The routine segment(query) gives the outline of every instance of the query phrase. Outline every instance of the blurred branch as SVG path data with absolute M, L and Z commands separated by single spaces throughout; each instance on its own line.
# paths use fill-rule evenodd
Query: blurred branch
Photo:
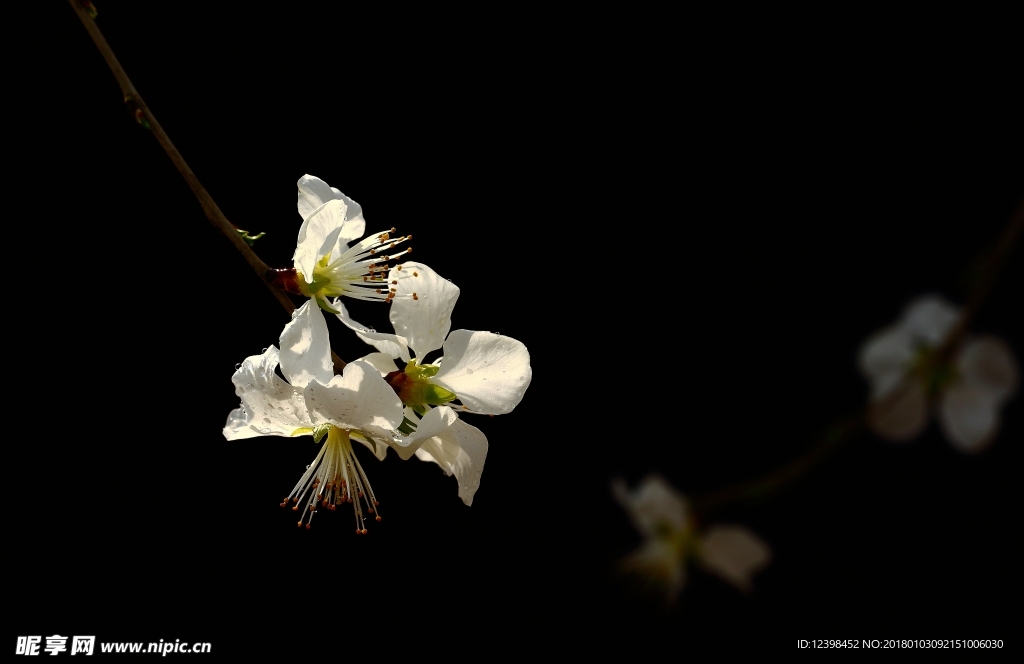
M 1024 200 L 1022 200 L 1000 237 L 991 255 L 986 263 L 986 267 L 978 283 L 971 292 L 960 316 L 944 342 L 936 352 L 936 362 L 943 363 L 952 358 L 993 287 L 1006 260 L 1019 238 L 1024 227 Z
M 855 416 L 848 416 L 839 420 L 829 429 L 818 443 L 805 454 L 768 474 L 754 480 L 735 484 L 729 487 L 696 497 L 693 502 L 696 509 L 702 514 L 725 505 L 746 500 L 753 500 L 769 495 L 800 477 L 834 453 L 856 433 L 860 431 L 865 422 L 865 416 L 863 412 Z
M 200 204 L 209 222 L 219 230 L 240 253 L 289 315 L 296 309 L 288 295 L 272 284 L 268 265 L 261 260 L 241 236 L 236 226 L 228 220 L 174 145 L 125 72 L 89 12 L 89 8 L 80 0 L 68 0 L 103 57 L 121 88 L 125 103 L 139 124 L 150 130 L 181 175 Z M 332 349 L 332 356 L 336 372 L 346 365 Z

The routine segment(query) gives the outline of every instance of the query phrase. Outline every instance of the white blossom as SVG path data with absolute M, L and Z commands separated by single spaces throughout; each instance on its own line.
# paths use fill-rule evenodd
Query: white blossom
M 340 299 L 332 304 L 340 310 L 339 319 L 362 339 L 379 351 L 364 358 L 387 376 L 406 404 L 407 426 L 416 426 L 418 417 L 429 416 L 443 404 L 461 412 L 495 415 L 511 412 L 522 399 L 533 377 L 529 353 L 523 343 L 513 338 L 485 331 L 457 330 L 450 332 L 452 311 L 460 293 L 459 288 L 422 263 L 410 262 L 394 267 L 387 278 L 395 296 L 389 314 L 396 334 L 376 332 L 352 320 Z M 424 441 L 419 447 L 398 449 L 400 456 L 415 453 L 418 458 L 436 463 L 448 474 L 454 474 L 459 481 L 459 496 L 469 505 L 478 487 L 487 451 L 487 438 L 476 428 L 457 418 L 443 434 Z M 443 356 L 428 363 L 424 357 L 440 348 Z M 395 359 L 403 361 L 403 367 L 395 366 Z
M 644 539 L 641 545 L 624 560 L 626 569 L 663 584 L 669 598 L 675 598 L 684 586 L 687 576 L 687 561 L 692 559 L 704 570 L 719 577 L 746 593 L 752 589 L 752 576 L 770 562 L 770 547 L 747 528 L 739 525 L 715 525 L 702 532 L 698 532 L 685 497 L 658 475 L 649 475 L 631 492 L 622 480 L 614 480 L 612 487 L 614 494 Z
M 365 231 L 365 223 L 360 206 L 353 200 L 315 176 L 305 175 L 298 181 L 298 212 L 303 219 L 293 257 L 295 282 L 284 281 L 280 284 L 287 290 L 313 298 L 320 307 L 332 313 L 338 313 L 328 303 L 328 298 L 340 297 L 387 302 L 394 296 L 386 283 L 386 275 L 391 261 L 411 251 L 407 248 L 395 250 L 397 246 L 409 240 L 412 236 L 394 236 L 395 229 L 374 234 L 355 242 Z
M 858 354 L 858 365 L 870 384 L 869 400 L 872 405 L 868 423 L 879 436 L 894 441 L 906 441 L 914 438 L 926 428 L 931 410 L 936 410 L 941 429 L 955 447 L 965 452 L 978 452 L 989 445 L 998 431 L 1000 408 L 1016 391 L 1018 372 L 1012 350 L 1002 340 L 992 336 L 967 337 L 947 365 L 935 366 L 932 359 L 959 317 L 960 311 L 941 297 L 930 295 L 912 301 L 895 324 L 878 331 L 863 344 Z

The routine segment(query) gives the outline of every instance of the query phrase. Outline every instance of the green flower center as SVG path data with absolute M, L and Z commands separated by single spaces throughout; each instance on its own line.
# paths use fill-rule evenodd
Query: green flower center
M 439 366 L 430 364 L 420 365 L 415 359 L 409 361 L 403 370 L 392 372 L 386 375 L 385 379 L 399 397 L 404 405 L 411 408 L 422 417 L 429 411 L 428 406 L 437 406 L 446 404 L 457 399 L 457 395 L 449 390 L 429 380 L 439 372 Z
M 699 541 L 691 528 L 684 528 L 680 529 L 665 521 L 658 521 L 654 527 L 654 533 L 656 538 L 668 544 L 679 559 L 684 560 L 695 555 L 699 546 Z
M 910 365 L 910 372 L 921 380 L 928 395 L 933 398 L 959 379 L 960 375 L 951 362 L 937 363 L 936 353 L 937 349 L 925 343 L 919 343 L 915 351 L 915 356 Z

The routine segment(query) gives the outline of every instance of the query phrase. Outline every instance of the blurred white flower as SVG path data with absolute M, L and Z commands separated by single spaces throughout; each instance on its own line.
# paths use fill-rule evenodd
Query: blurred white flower
M 658 475 L 649 475 L 631 492 L 620 478 L 612 483 L 613 494 L 624 508 L 644 540 L 640 547 L 629 555 L 624 562 L 627 569 L 658 581 L 664 585 L 669 598 L 674 598 L 685 585 L 687 561 L 692 559 L 704 570 L 721 578 L 744 592 L 752 590 L 752 576 L 769 563 L 771 555 L 769 546 L 748 529 L 738 525 L 716 525 L 699 534 L 690 516 L 686 499 Z
M 389 316 L 397 334 L 376 332 L 352 320 L 340 300 L 335 300 L 332 305 L 340 310 L 339 319 L 362 339 L 379 350 L 363 359 L 377 366 L 406 406 L 405 432 L 412 426 L 419 433 L 425 420 L 445 404 L 458 411 L 492 415 L 509 413 L 520 403 L 532 379 L 529 351 L 524 344 L 516 339 L 485 331 L 455 330 L 449 334 L 452 312 L 460 293 L 459 288 L 422 263 L 410 262 L 391 269 L 388 279 L 394 294 Z M 405 459 L 414 452 L 419 459 L 436 463 L 449 475 L 455 474 L 459 484 L 459 496 L 469 506 L 478 487 L 487 451 L 487 440 L 482 431 L 458 419 L 440 435 L 424 441 L 421 446 L 396 449 Z M 423 362 L 426 354 L 442 349 L 444 355 L 430 363 Z M 395 359 L 402 360 L 402 366 L 396 366 Z
M 990 444 L 998 430 L 1000 407 L 1014 394 L 1018 379 L 1017 367 L 1011 348 L 1000 339 L 991 336 L 967 337 L 950 361 L 944 366 L 935 366 L 934 355 L 958 319 L 959 310 L 941 297 L 929 295 L 914 300 L 907 306 L 898 322 L 875 333 L 863 345 L 858 354 L 858 365 L 870 384 L 868 425 L 880 436 L 891 441 L 907 441 L 919 435 L 927 426 L 929 411 L 933 404 L 942 430 L 955 447 L 965 452 L 978 452 Z

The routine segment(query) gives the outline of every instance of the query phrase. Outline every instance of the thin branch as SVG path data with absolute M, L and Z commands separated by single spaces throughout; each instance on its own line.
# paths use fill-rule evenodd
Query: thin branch
M 181 175 L 200 204 L 206 217 L 238 250 L 284 309 L 290 315 L 296 308 L 290 297 L 272 283 L 268 265 L 261 260 L 239 234 L 237 227 L 228 220 L 174 145 L 125 72 L 93 19 L 80 0 L 68 0 L 103 57 L 118 83 L 124 96 L 124 101 L 138 122 L 150 130 Z M 332 356 L 337 373 L 346 365 L 332 349 Z

